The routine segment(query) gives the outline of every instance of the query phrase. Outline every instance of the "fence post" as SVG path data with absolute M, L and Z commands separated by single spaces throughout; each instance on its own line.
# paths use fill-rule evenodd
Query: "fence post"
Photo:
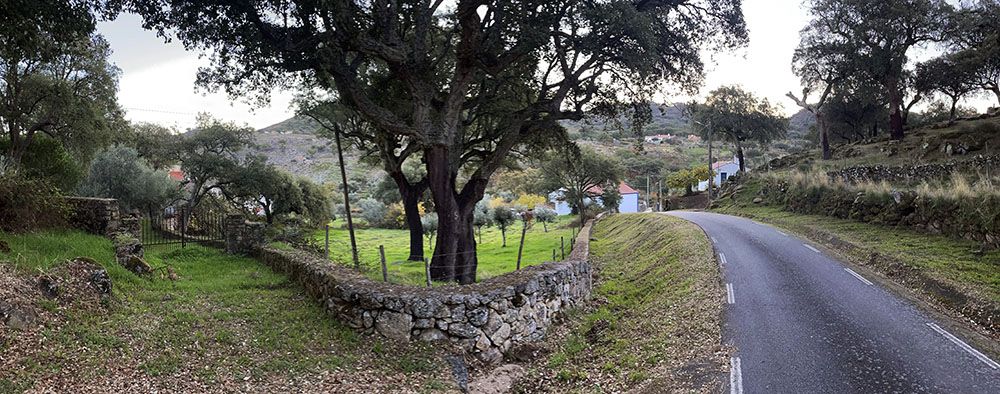
M 188 223 L 188 215 L 185 211 L 185 209 L 181 209 L 181 238 L 182 248 L 186 247 L 186 230 Z
M 426 283 L 427 287 L 431 287 L 431 279 L 430 275 L 429 264 L 426 258 L 423 258 L 424 265 L 425 271 Z
M 325 253 L 326 259 L 329 259 L 330 255 L 329 246 L 329 224 L 325 224 Z
M 556 261 L 557 254 L 555 249 L 553 249 L 552 252 L 552 261 Z
M 565 245 L 564 238 L 562 235 L 560 238 L 560 247 L 561 253 L 560 255 L 562 260 L 565 260 Z
M 387 275 L 387 268 L 385 255 L 384 251 L 384 247 L 383 245 L 379 245 L 379 249 L 381 264 L 383 280 L 384 282 L 388 282 Z
M 527 229 L 527 223 L 525 223 L 522 228 L 522 232 L 518 251 L 516 267 L 516 271 L 520 269 L 522 257 L 523 248 Z

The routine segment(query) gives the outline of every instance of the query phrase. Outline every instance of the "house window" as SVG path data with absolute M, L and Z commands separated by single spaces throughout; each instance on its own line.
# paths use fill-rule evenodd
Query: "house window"
M 729 175 L 725 172 L 721 172 L 720 175 L 721 182 L 725 182 L 728 176 Z

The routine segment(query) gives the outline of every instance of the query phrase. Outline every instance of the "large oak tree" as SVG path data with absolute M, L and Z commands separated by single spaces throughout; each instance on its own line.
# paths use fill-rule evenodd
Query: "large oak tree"
M 616 103 L 645 101 L 666 83 L 692 88 L 702 81 L 703 65 L 699 54 L 708 46 L 729 47 L 743 44 L 747 38 L 739 0 L 621 0 L 587 1 L 572 0 L 456 1 L 447 5 L 442 0 L 376 1 L 329 0 L 178 0 L 132 1 L 128 7 L 144 16 L 147 26 L 176 34 L 186 45 L 211 52 L 214 65 L 198 74 L 201 84 L 225 88 L 230 94 L 263 93 L 274 87 L 305 84 L 336 93 L 342 102 L 369 120 L 377 130 L 411 138 L 420 146 L 440 226 L 431 265 L 432 279 L 474 282 L 477 263 L 472 223 L 474 206 L 482 197 L 489 179 L 517 147 L 562 131 L 555 123 L 563 119 L 580 119 L 589 108 L 622 108 Z M 378 75 L 386 75 L 403 88 L 389 97 L 380 87 Z

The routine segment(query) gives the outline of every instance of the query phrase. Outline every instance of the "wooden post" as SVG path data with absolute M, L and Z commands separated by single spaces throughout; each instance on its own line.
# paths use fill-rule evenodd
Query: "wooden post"
M 387 269 L 386 260 L 384 250 L 384 246 L 380 244 L 379 249 L 381 264 L 383 280 L 384 282 L 388 282 Z
M 561 255 L 561 259 L 565 260 L 565 246 L 564 237 L 561 236 L 560 239 L 561 247 L 560 245 Z
M 709 205 L 711 205 L 712 196 L 713 192 L 712 189 L 714 178 L 713 170 L 712 165 L 713 165 L 712 148 L 712 131 L 711 122 L 708 122 L 708 162 L 709 170 L 708 189 L 707 194 Z
M 328 260 L 330 256 L 329 247 L 329 224 L 325 224 L 325 255 Z
M 425 271 L 426 283 L 427 287 L 431 287 L 431 279 L 428 261 L 426 258 L 423 258 L 424 265 Z
M 552 261 L 558 261 L 556 260 L 557 256 L 556 249 L 553 249 L 552 252 Z
M 337 150 L 342 181 L 345 210 L 350 238 L 353 262 L 356 270 L 360 268 L 360 266 L 355 235 L 351 213 L 349 198 L 349 192 L 344 161 L 342 151 L 339 125 L 334 128 L 335 139 Z
M 521 266 L 522 255 L 523 249 L 526 233 L 528 226 L 526 221 L 522 227 L 522 232 L 518 251 L 516 267 L 516 270 L 519 270 Z

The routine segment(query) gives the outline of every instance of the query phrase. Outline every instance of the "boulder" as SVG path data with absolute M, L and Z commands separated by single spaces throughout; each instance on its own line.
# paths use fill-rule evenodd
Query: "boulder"
M 412 320 L 412 316 L 408 314 L 390 311 L 383 311 L 375 320 L 375 325 L 378 332 L 384 336 L 392 339 L 405 341 L 409 340 L 411 331 L 413 327 Z
M 134 255 L 129 255 L 124 261 L 123 265 L 129 270 L 135 273 L 140 275 L 152 272 L 151 266 L 141 257 Z

